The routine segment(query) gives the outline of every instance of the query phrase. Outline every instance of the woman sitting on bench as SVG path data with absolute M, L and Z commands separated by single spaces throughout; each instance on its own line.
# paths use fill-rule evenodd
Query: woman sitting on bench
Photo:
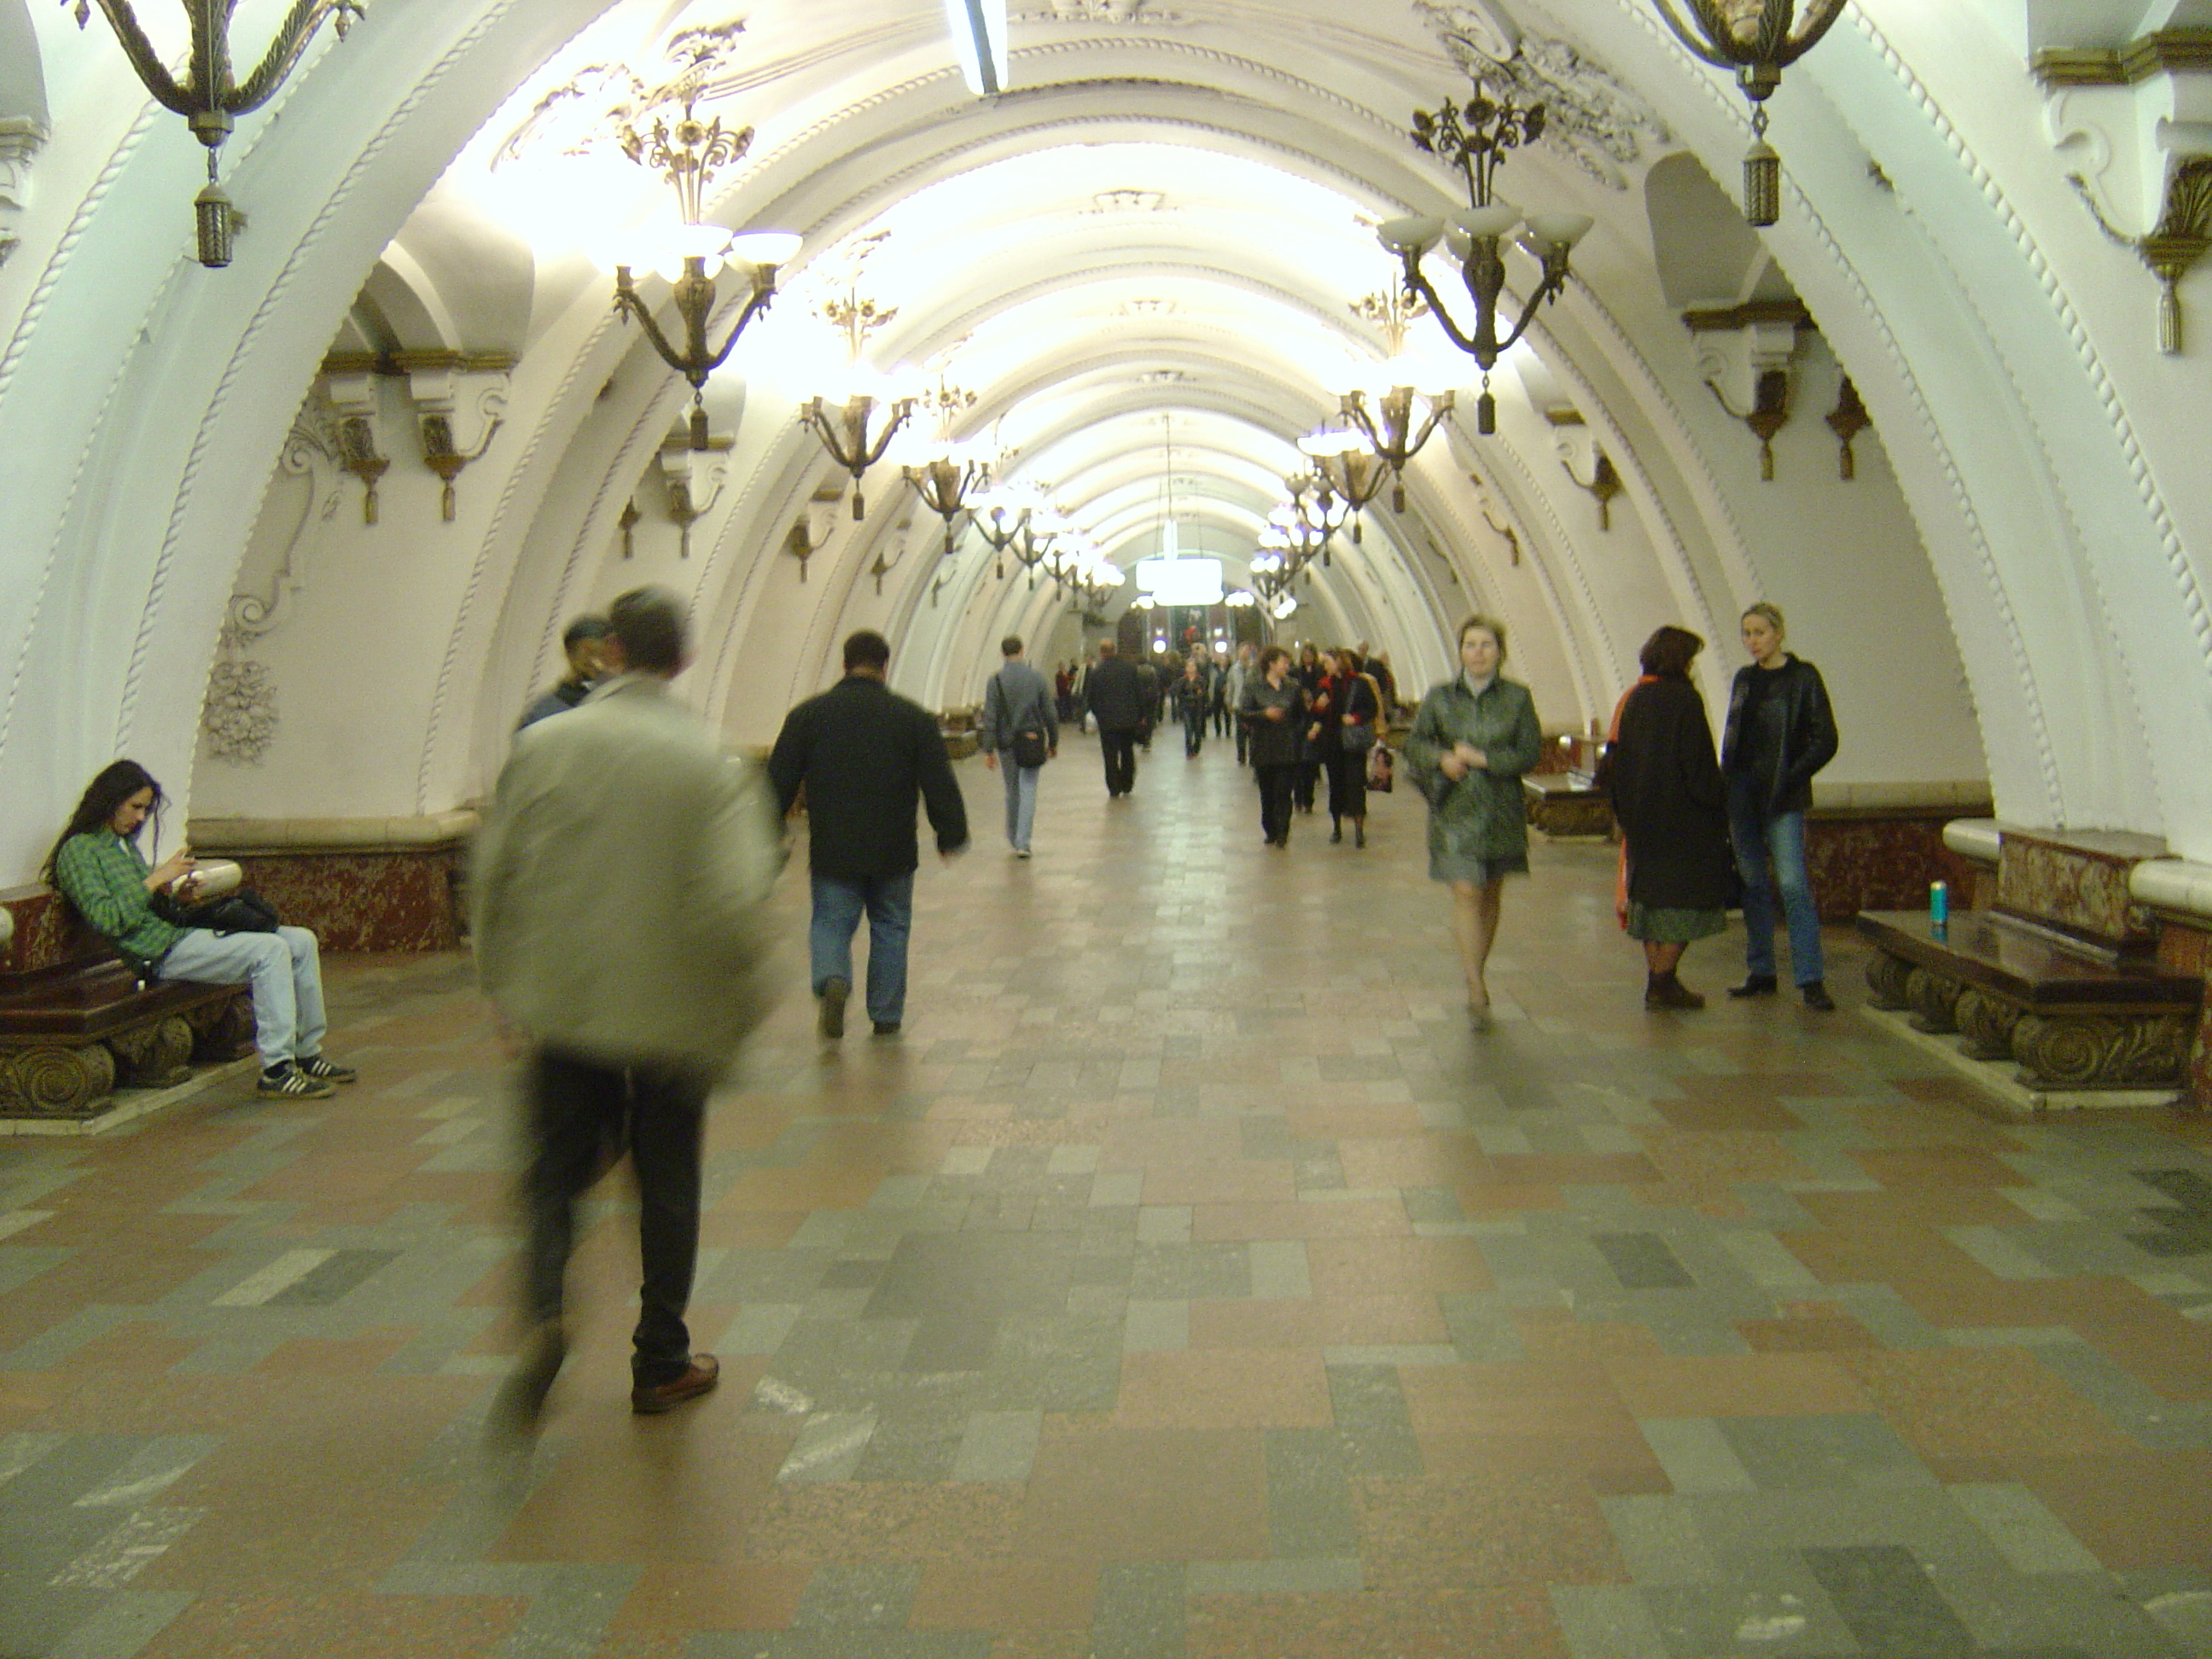
M 158 782 L 135 762 L 118 759 L 102 770 L 89 784 L 41 874 L 69 899 L 83 920 L 151 980 L 249 984 L 263 1069 L 257 1092 L 283 1098 L 327 1097 L 357 1074 L 324 1058 L 319 1048 L 326 1027 L 317 939 L 311 932 L 289 926 L 266 932 L 219 933 L 172 922 L 155 912 L 152 900 L 158 892 L 191 899 L 195 860 L 187 847 L 151 868 L 137 844 L 140 830 L 164 799 Z

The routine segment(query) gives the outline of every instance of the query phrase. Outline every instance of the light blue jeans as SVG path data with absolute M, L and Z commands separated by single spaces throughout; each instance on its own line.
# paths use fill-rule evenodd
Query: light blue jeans
M 1769 816 L 1763 809 L 1758 781 L 1739 777 L 1729 780 L 1729 808 L 1732 842 L 1742 882 L 1747 969 L 1750 975 L 1778 978 L 1774 939 L 1776 916 L 1771 885 L 1779 889 L 1787 921 L 1794 981 L 1800 986 L 1822 981 L 1825 975 L 1819 915 L 1807 872 L 1804 814 L 1800 811 Z
M 1036 806 L 1038 783 L 1042 767 L 1018 767 L 1010 747 L 998 752 L 999 767 L 1004 777 L 1006 796 L 1006 834 L 1010 845 L 1018 851 L 1029 851 Z
M 829 978 L 841 978 L 849 985 L 853 978 L 852 939 L 864 912 L 871 927 L 865 1004 L 872 1023 L 897 1025 L 902 1019 L 915 873 L 910 871 L 900 876 L 845 878 L 811 876 L 812 913 L 810 931 L 812 990 L 818 997 Z
M 226 984 L 244 981 L 250 985 L 257 1045 L 264 1070 L 319 1054 L 327 1027 L 316 936 L 307 930 L 287 926 L 270 933 L 238 933 L 222 936 L 201 927 L 187 929 L 155 969 L 158 980 Z

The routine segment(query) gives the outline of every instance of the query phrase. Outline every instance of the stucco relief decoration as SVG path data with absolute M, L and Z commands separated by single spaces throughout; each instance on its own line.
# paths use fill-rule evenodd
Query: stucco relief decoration
M 746 27 L 742 19 L 683 31 L 672 37 L 664 53 L 666 78 L 659 85 L 649 84 L 627 65 L 619 63 L 591 64 L 541 99 L 493 156 L 494 170 L 542 147 L 565 155 L 581 155 L 600 147 L 617 147 L 635 159 L 647 145 L 647 123 L 672 106 L 708 101 L 735 89 L 723 80 L 732 69 L 737 42 Z
M 1446 49 L 1455 66 L 1471 80 L 1519 105 L 1545 105 L 1548 121 L 1541 141 L 1611 190 L 1626 191 L 1631 172 L 1643 163 L 1650 153 L 1672 144 L 1672 134 L 1654 112 L 1613 76 L 1565 41 L 1523 30 L 1494 0 L 1414 0 L 1414 7 Z
M 1181 21 L 1164 15 L 1148 0 L 1050 0 L 1048 6 L 1035 7 L 1014 14 L 1012 21 L 1025 22 L 1073 21 L 1126 23 L 1140 21 L 1149 23 Z
M 339 502 L 339 477 L 345 465 L 338 423 L 331 412 L 313 400 L 296 416 L 280 456 L 280 472 L 301 483 L 296 516 L 265 590 L 232 595 L 218 643 L 226 658 L 234 658 L 273 629 L 288 598 L 303 586 L 305 572 L 302 554 L 310 544 L 310 526 L 331 522 Z
M 44 125 L 29 116 L 0 117 L 0 264 L 3 266 L 19 240 L 18 227 L 27 204 L 32 162 L 49 136 Z
M 252 660 L 218 661 L 212 671 L 202 722 L 205 749 L 211 757 L 237 764 L 252 764 L 261 760 L 275 738 L 278 723 L 275 686 L 266 665 Z

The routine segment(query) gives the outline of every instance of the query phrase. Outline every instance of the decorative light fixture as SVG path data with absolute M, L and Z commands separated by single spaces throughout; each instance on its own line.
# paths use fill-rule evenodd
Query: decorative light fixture
M 1506 279 L 1501 246 L 1523 222 L 1521 209 L 1494 196 L 1494 176 L 1509 151 L 1540 137 L 1546 120 L 1546 106 L 1517 106 L 1508 96 L 1494 101 L 1478 82 L 1474 95 L 1462 107 L 1447 102 L 1438 112 L 1415 111 L 1411 136 L 1415 145 L 1458 168 L 1467 181 L 1471 209 L 1449 219 L 1413 216 L 1387 221 L 1377 232 L 1383 246 L 1401 260 L 1405 289 L 1425 301 L 1454 344 L 1474 358 L 1483 374 L 1477 428 L 1484 436 L 1495 433 L 1495 400 L 1490 389 L 1491 374 L 1506 351 L 1524 335 L 1541 305 L 1564 290 L 1571 249 L 1595 222 L 1587 215 L 1544 212 L 1528 216 L 1521 244 L 1541 262 L 1541 275 L 1510 331 L 1499 334 L 1499 309 Z M 1422 258 L 1442 240 L 1460 264 L 1477 313 L 1471 331 L 1455 323 L 1422 269 Z
M 218 152 L 234 129 L 235 118 L 260 107 L 283 85 L 325 18 L 343 40 L 352 21 L 364 15 L 362 0 L 295 0 L 260 63 L 241 83 L 233 78 L 228 33 L 237 0 L 185 0 L 191 42 L 189 77 L 179 85 L 137 20 L 130 0 L 98 0 L 136 75 L 159 103 L 185 118 L 193 133 L 206 148 L 208 183 L 195 199 L 198 262 L 207 268 L 221 269 L 231 264 L 234 224 L 233 204 L 219 182 Z M 74 0 L 76 18 L 82 29 L 88 23 L 91 0 Z
M 970 510 L 971 523 L 994 553 L 994 579 L 1004 580 L 1003 556 L 1020 541 L 1031 516 L 1045 506 L 1044 491 L 1028 481 L 1018 481 L 989 489 L 975 500 Z
M 1349 516 L 1352 538 L 1356 544 L 1363 541 L 1363 514 L 1393 476 L 1393 469 L 1376 453 L 1362 433 L 1324 428 L 1300 439 L 1299 448 L 1313 461 L 1320 483 L 1335 499 L 1341 501 Z
M 1162 605 L 1191 606 L 1218 605 L 1221 598 L 1220 566 L 1212 559 L 1182 560 L 1178 526 L 1175 452 L 1171 414 L 1164 414 L 1164 468 L 1161 488 L 1161 551 L 1158 557 L 1140 560 L 1135 568 L 1139 587 Z
M 1696 30 L 1679 15 L 1673 0 L 1651 0 L 1656 10 L 1686 47 L 1705 62 L 1736 71 L 1739 86 L 1753 106 L 1753 141 L 1744 162 L 1744 214 L 1753 227 L 1772 226 L 1779 217 L 1780 158 L 1765 139 L 1769 119 L 1765 102 L 1779 86 L 1782 72 L 1818 44 L 1841 14 L 1844 0 L 1805 0 L 1801 20 L 1796 0 L 1684 0 Z
M 1455 404 L 1455 391 L 1437 383 L 1442 378 L 1435 368 L 1408 355 L 1405 346 L 1410 325 L 1430 313 L 1426 301 L 1395 283 L 1387 290 L 1364 296 L 1351 307 L 1355 313 L 1382 325 L 1389 356 L 1366 380 L 1344 386 L 1340 396 L 1342 417 L 1360 434 L 1373 454 L 1389 471 L 1393 485 L 1392 508 L 1401 514 L 1406 509 L 1405 467 L 1422 449 Z
M 929 507 L 945 521 L 944 556 L 951 557 L 957 547 L 957 520 L 990 483 L 1000 454 L 996 444 L 957 441 L 953 434 L 956 419 L 978 402 L 976 392 L 952 385 L 945 373 L 940 370 L 936 386 L 917 401 L 934 417 L 934 438 L 913 445 L 902 464 L 903 477 Z
M 635 317 L 656 353 L 694 388 L 689 439 L 693 452 L 707 451 L 709 435 L 702 392 L 711 374 L 726 362 L 746 328 L 773 301 L 779 268 L 798 252 L 801 239 L 787 233 L 755 232 L 738 236 L 705 219 L 706 194 L 719 171 L 744 158 L 753 137 L 753 128 L 726 129 L 718 117 L 702 122 L 696 113 L 709 59 L 701 54 L 669 84 L 648 94 L 639 117 L 617 122 L 615 136 L 629 160 L 660 175 L 676 191 L 679 222 L 648 264 L 672 283 L 672 296 L 683 325 L 683 345 L 672 343 L 635 288 L 630 262 L 617 259 L 615 272 L 617 308 L 624 317 Z M 711 346 L 707 332 L 719 295 L 715 277 L 726 264 L 745 267 L 751 287 L 745 303 L 722 344 Z
M 846 335 L 849 359 L 843 383 L 834 394 L 816 396 L 802 410 L 802 420 L 814 432 L 830 454 L 854 479 L 853 516 L 857 520 L 866 518 L 866 503 L 860 483 L 866 471 L 882 459 L 893 439 L 913 414 L 919 398 L 885 377 L 867 372 L 861 361 L 867 337 L 897 317 L 897 307 L 882 306 L 859 293 L 856 279 L 842 296 L 833 295 L 818 308 L 821 317 Z M 880 423 L 870 428 L 880 414 Z
M 1007 9 L 1006 0 L 945 0 L 945 10 L 966 83 L 975 96 L 994 96 L 1006 90 L 1008 76 L 1007 35 Z

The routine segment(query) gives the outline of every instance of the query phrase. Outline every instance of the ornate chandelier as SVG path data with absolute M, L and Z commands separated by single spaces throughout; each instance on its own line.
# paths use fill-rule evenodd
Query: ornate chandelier
M 1462 107 L 1448 103 L 1437 112 L 1415 111 L 1411 136 L 1415 145 L 1457 167 L 1467 181 L 1471 208 L 1449 219 L 1411 216 L 1386 222 L 1377 232 L 1383 246 L 1401 260 L 1405 289 L 1425 302 L 1455 345 L 1474 358 L 1483 374 L 1477 428 L 1485 436 L 1495 432 L 1495 400 L 1490 390 L 1490 375 L 1503 355 L 1526 333 L 1540 306 L 1563 291 L 1571 249 L 1595 222 L 1587 215 L 1542 212 L 1528 216 L 1520 243 L 1541 263 L 1540 276 L 1509 331 L 1499 331 L 1506 277 L 1502 250 L 1506 240 L 1524 223 L 1521 209 L 1494 196 L 1494 176 L 1509 151 L 1540 137 L 1545 126 L 1545 106 L 1517 106 L 1508 97 L 1494 101 L 1478 82 L 1475 94 Z M 1422 259 L 1441 240 L 1459 262 L 1476 315 L 1471 329 L 1455 322 L 1422 269 Z
M 940 372 L 936 386 L 917 401 L 934 417 L 935 438 L 915 445 L 905 459 L 902 475 L 925 504 L 945 521 L 944 556 L 951 558 L 957 546 L 957 520 L 989 485 L 1000 458 L 996 444 L 956 441 L 954 422 L 978 402 L 976 392 L 952 385 L 945 373 Z
M 260 63 L 243 82 L 234 81 L 228 34 L 237 0 L 184 0 L 191 41 L 188 76 L 181 84 L 172 75 L 137 20 L 130 0 L 97 0 L 136 74 L 158 103 L 186 118 L 192 132 L 207 149 L 208 183 L 195 199 L 198 262 L 207 268 L 222 268 L 231 263 L 234 228 L 233 204 L 219 182 L 218 152 L 234 129 L 235 118 L 260 107 L 283 86 L 325 20 L 330 19 L 341 39 L 364 9 L 361 0 L 296 0 Z M 80 28 L 88 23 L 91 0 L 72 0 Z
M 1684 46 L 1705 62 L 1736 71 L 1739 86 L 1753 105 L 1753 142 L 1745 159 L 1744 212 L 1747 222 L 1756 227 L 1771 226 L 1779 216 L 1780 159 L 1765 138 L 1769 118 L 1765 102 L 1778 87 L 1783 71 L 1817 45 L 1841 14 L 1844 0 L 1806 0 L 1801 19 L 1796 0 L 1684 0 L 1691 16 L 1686 22 L 1672 0 L 1651 0 L 1656 10 Z
M 913 415 L 919 396 L 865 368 L 863 355 L 867 337 L 895 319 L 898 308 L 882 306 L 859 293 L 857 274 L 843 295 L 833 295 L 822 304 L 817 314 L 847 336 L 848 367 L 842 385 L 831 392 L 814 397 L 802 410 L 802 420 L 815 434 L 829 454 L 854 480 L 853 515 L 855 520 L 865 519 L 866 507 L 861 483 L 867 470 L 883 459 L 892 441 Z
M 726 130 L 718 117 L 703 122 L 696 113 L 702 76 L 695 63 L 691 71 L 657 94 L 638 121 L 621 121 L 615 131 L 620 147 L 630 161 L 660 175 L 677 193 L 679 222 L 651 265 L 672 283 L 672 296 L 682 325 L 682 345 L 672 341 L 635 288 L 630 264 L 617 264 L 615 273 L 617 311 L 638 321 L 658 356 L 694 388 L 689 440 L 693 452 L 705 452 L 710 441 L 702 392 L 709 376 L 726 362 L 748 325 L 774 299 L 779 267 L 797 253 L 801 239 L 787 233 L 757 232 L 734 237 L 724 228 L 705 221 L 705 194 L 719 171 L 743 158 L 753 137 L 753 129 Z M 746 268 L 750 291 L 737 319 L 719 348 L 711 343 L 707 331 L 720 294 L 715 278 L 726 264 Z
M 1357 544 L 1363 541 L 1363 513 L 1395 475 L 1393 468 L 1375 452 L 1366 436 L 1358 431 L 1323 429 L 1301 439 L 1298 446 L 1312 462 L 1320 484 L 1332 499 L 1340 501 L 1349 516 L 1352 539 Z
M 1433 368 L 1410 357 L 1405 348 L 1412 323 L 1429 313 L 1425 301 L 1394 283 L 1387 290 L 1364 296 L 1352 306 L 1354 313 L 1382 325 L 1389 355 L 1372 376 L 1372 384 L 1349 385 L 1340 394 L 1340 415 L 1389 473 L 1392 487 L 1392 509 L 1401 514 L 1406 509 L 1405 468 L 1455 406 L 1455 392 L 1431 382 L 1437 378 Z

